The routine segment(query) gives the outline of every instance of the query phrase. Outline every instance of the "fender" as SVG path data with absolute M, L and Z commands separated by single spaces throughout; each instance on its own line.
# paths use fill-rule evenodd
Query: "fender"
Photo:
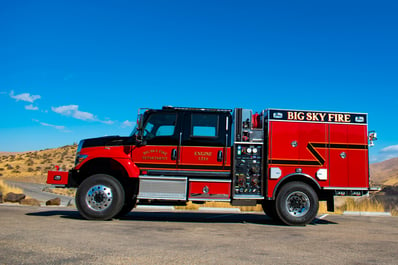
M 272 194 L 272 198 L 275 199 L 276 192 L 280 187 L 283 184 L 287 182 L 289 182 L 289 180 L 300 180 L 304 179 L 311 184 L 313 184 L 320 190 L 321 188 L 318 182 L 313 178 L 309 175 L 304 173 L 293 173 L 283 177 L 276 185 L 274 190 Z
M 91 161 L 98 159 L 108 159 L 112 160 L 116 162 L 125 169 L 129 178 L 138 178 L 140 171 L 137 165 L 133 163 L 130 157 L 125 151 L 125 146 L 118 146 L 116 147 L 90 147 L 83 150 L 78 154 L 78 160 L 81 159 L 81 162 L 73 169 L 78 170 L 85 166 L 85 165 Z
M 125 169 L 127 173 L 130 178 L 138 178 L 140 171 L 136 164 L 132 162 L 132 161 L 125 149 L 125 146 L 114 146 L 110 147 L 90 147 L 83 149 L 78 155 L 78 160 L 82 159 L 75 168 L 76 171 L 83 167 L 87 163 L 96 159 L 110 159 L 117 162 Z
M 129 177 L 132 178 L 138 178 L 139 174 L 140 174 L 140 170 L 135 163 L 133 163 L 130 159 L 120 158 L 113 158 L 113 160 L 117 161 L 126 171 Z

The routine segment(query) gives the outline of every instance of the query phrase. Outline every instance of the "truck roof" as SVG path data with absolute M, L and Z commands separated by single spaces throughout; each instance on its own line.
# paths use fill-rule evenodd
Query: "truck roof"
M 215 112 L 232 112 L 232 109 L 228 109 L 210 108 L 204 108 L 186 107 L 181 107 L 167 106 L 163 106 L 162 110 L 179 110 L 194 111 L 198 111 Z

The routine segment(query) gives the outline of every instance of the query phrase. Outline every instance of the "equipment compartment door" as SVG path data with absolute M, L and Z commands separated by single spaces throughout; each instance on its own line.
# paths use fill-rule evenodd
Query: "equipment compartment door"
M 359 125 L 353 126 L 354 125 L 348 127 L 348 142 L 352 144 L 348 150 L 349 166 L 348 170 L 349 178 L 349 187 L 369 187 L 369 182 L 368 175 L 369 177 L 368 156 L 368 150 L 367 125 Z
M 368 187 L 368 175 L 369 177 L 368 164 L 367 125 L 362 125 L 330 124 L 330 186 L 335 187 L 350 187 L 355 188 Z
M 347 145 L 348 141 L 347 137 L 347 133 L 348 125 L 344 124 L 329 124 L 330 136 L 330 170 L 329 168 L 330 174 L 329 178 L 330 180 L 330 186 L 335 187 L 348 187 L 348 168 Z

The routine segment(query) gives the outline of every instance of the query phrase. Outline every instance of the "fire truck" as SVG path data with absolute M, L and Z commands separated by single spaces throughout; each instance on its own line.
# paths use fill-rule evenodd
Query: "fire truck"
M 288 225 L 306 225 L 315 219 L 321 201 L 326 201 L 328 211 L 334 211 L 334 196 L 362 196 L 370 192 L 368 150 L 370 137 L 374 140 L 375 134 L 368 135 L 367 114 L 360 113 L 267 109 L 256 112 L 244 108 L 226 109 L 194 108 L 166 106 L 160 109 L 139 109 L 136 127 L 129 137 L 111 136 L 81 140 L 78 146 L 74 168 L 68 171 L 48 171 L 47 183 L 60 187 L 77 187 L 75 200 L 77 208 L 84 218 L 92 220 L 107 220 L 125 215 L 138 204 L 153 204 L 184 205 L 188 202 L 203 203 L 209 201 L 226 202 L 239 206 L 262 204 L 265 214 Z

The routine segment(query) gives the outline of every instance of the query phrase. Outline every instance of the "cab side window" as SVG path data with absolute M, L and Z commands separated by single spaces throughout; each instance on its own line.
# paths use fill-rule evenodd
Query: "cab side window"
M 223 147 L 228 145 L 229 139 L 227 138 L 226 125 L 227 117 L 226 119 L 227 114 L 223 113 L 213 112 L 187 112 L 185 116 L 183 135 L 183 145 L 190 146 L 216 146 Z
M 191 123 L 191 136 L 198 137 L 216 137 L 219 135 L 218 131 L 219 117 L 218 115 L 202 114 L 192 114 Z
M 144 138 L 147 142 L 147 144 L 175 144 L 177 141 L 176 137 L 177 113 L 164 113 L 158 112 L 160 113 L 152 113 L 147 120 L 143 130 L 143 134 Z

